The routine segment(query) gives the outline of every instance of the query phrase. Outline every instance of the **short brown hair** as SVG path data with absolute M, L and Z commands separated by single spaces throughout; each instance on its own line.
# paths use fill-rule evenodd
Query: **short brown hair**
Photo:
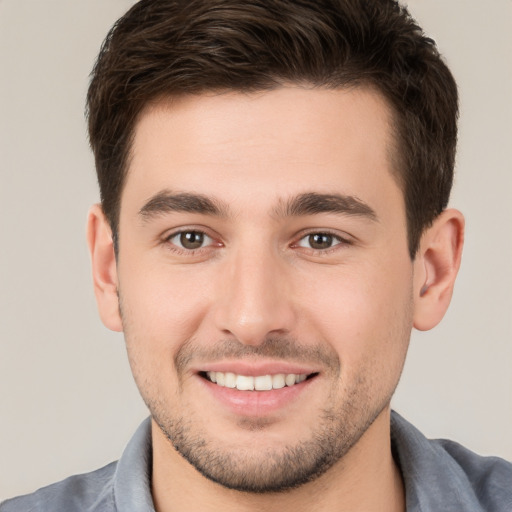
M 224 0 L 140 0 L 114 25 L 104 42 L 93 71 L 87 99 L 90 144 L 94 153 L 103 209 L 116 239 L 119 217 L 120 199 L 127 170 L 134 129 L 139 114 L 149 101 L 159 97 L 229 90 L 248 92 L 273 89 L 287 83 L 329 88 L 371 86 L 381 92 L 393 109 L 395 139 L 394 164 L 397 178 L 405 197 L 410 256 L 414 258 L 422 232 L 447 205 L 452 185 L 457 133 L 458 101 L 456 82 L 441 58 L 434 41 L 425 35 L 403 6 L 392 0 Z

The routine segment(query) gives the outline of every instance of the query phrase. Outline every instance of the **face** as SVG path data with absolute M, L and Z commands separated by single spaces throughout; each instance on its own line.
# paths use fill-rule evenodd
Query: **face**
M 168 445 L 209 478 L 231 488 L 255 492 L 279 491 L 309 481 L 340 462 L 377 418 L 386 413 L 404 362 L 413 319 L 412 289 L 413 267 L 408 254 L 403 195 L 393 176 L 390 153 L 392 145 L 389 109 L 377 93 L 367 90 L 307 90 L 289 87 L 247 96 L 235 93 L 189 97 L 155 105 L 143 113 L 136 127 L 130 166 L 121 201 L 117 274 L 121 316 L 129 358 L 138 387 Z

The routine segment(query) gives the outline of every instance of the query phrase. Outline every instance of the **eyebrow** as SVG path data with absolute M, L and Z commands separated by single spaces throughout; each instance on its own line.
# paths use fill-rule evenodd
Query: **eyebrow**
M 278 218 L 296 217 L 326 213 L 331 213 L 364 217 L 377 222 L 377 216 L 374 210 L 366 203 L 354 196 L 337 194 L 324 194 L 313 192 L 306 192 L 293 197 L 285 201 L 281 200 L 271 213 Z M 219 217 L 229 217 L 229 208 L 227 204 L 202 194 L 190 193 L 173 193 L 168 190 L 163 190 L 150 198 L 139 211 L 139 215 L 145 220 L 149 220 L 154 217 L 168 213 L 176 212 L 193 213 Z
M 228 212 L 227 205 L 201 194 L 191 193 L 173 193 L 168 190 L 163 190 L 150 198 L 139 211 L 139 215 L 145 220 L 149 220 L 154 217 L 164 214 L 174 212 L 194 213 L 222 217 L 226 217 Z
M 274 214 L 278 217 L 291 217 L 313 215 L 323 213 L 331 213 L 364 217 L 374 221 L 378 220 L 377 214 L 370 206 L 361 200 L 354 196 L 337 194 L 323 194 L 312 192 L 307 192 L 299 195 L 279 204 L 274 210 Z

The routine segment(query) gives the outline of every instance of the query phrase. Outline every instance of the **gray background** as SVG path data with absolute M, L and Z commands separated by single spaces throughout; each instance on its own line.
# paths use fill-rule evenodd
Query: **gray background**
M 111 24 L 133 3 L 127 0 L 0 0 L 0 499 L 30 490 L 74 473 L 92 470 L 117 458 L 131 434 L 146 413 L 134 384 L 126 361 L 122 336 L 105 330 L 97 317 L 84 234 L 86 211 L 98 199 L 92 159 L 87 146 L 83 107 L 89 72 L 101 42 Z M 393 406 L 430 436 L 454 438 L 478 452 L 512 457 L 512 200 L 512 67 L 510 57 L 512 46 L 512 2 L 508 0 L 410 0 L 411 11 L 439 45 L 460 84 L 462 107 L 457 175 L 452 204 L 466 213 L 467 237 L 463 263 L 452 305 L 443 323 L 431 333 L 414 333 L 408 363 Z

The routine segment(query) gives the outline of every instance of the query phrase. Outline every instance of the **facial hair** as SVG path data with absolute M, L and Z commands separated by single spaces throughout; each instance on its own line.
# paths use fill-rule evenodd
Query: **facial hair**
M 351 383 L 344 382 L 343 373 L 338 355 L 329 345 L 321 344 L 312 347 L 301 345 L 294 339 L 273 337 L 256 346 L 244 345 L 235 340 L 221 340 L 207 349 L 189 339 L 174 356 L 174 364 L 177 371 L 180 391 L 183 387 L 187 370 L 192 361 L 196 366 L 202 361 L 214 361 L 226 358 L 255 361 L 263 357 L 277 360 L 312 363 L 324 369 L 321 373 L 333 383 L 325 406 L 317 416 L 314 429 L 308 438 L 287 444 L 285 439 L 281 448 L 259 448 L 255 443 L 242 449 L 222 444 L 193 416 L 188 413 L 186 407 L 171 411 L 161 396 L 147 393 L 139 386 L 142 395 L 156 423 L 178 453 L 205 477 L 227 488 L 248 493 L 273 493 L 284 492 L 302 485 L 317 478 L 342 459 L 389 404 L 394 388 L 376 400 L 371 391 L 374 387 L 368 377 L 372 372 L 362 371 L 356 381 Z M 265 433 L 268 420 L 259 418 L 239 419 L 238 428 Z

